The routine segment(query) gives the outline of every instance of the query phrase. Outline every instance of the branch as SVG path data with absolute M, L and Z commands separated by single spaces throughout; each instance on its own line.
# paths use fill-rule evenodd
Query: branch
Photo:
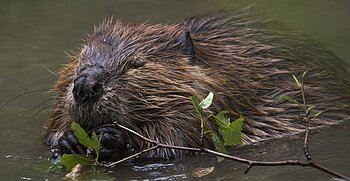
M 158 148 L 157 144 L 156 146 L 151 147 L 147 149 L 145 149 L 137 153 L 122 159 L 115 162 L 113 162 L 109 164 L 100 164 L 100 166 L 103 166 L 109 168 L 121 163 L 125 161 L 127 161 L 137 157 L 142 154 L 153 150 Z
M 302 75 L 300 90 L 302 97 L 304 109 L 305 115 L 304 119 L 305 121 L 305 132 L 303 148 L 304 154 L 306 158 L 308 161 L 312 161 L 312 159 L 309 152 L 308 147 L 308 141 L 310 129 L 309 128 L 309 123 L 311 119 L 310 114 L 306 100 L 305 92 L 304 87 L 304 79 L 306 72 Z
M 114 124 L 108 124 L 103 126 L 114 126 L 120 128 L 129 132 L 149 143 L 154 144 L 154 146 L 150 147 L 130 156 L 118 161 L 105 165 L 99 165 L 109 168 L 128 160 L 136 157 L 144 153 L 157 149 L 161 148 L 174 149 L 188 151 L 207 153 L 245 164 L 249 165 L 245 173 L 247 173 L 254 166 L 284 166 L 288 165 L 293 166 L 300 166 L 305 167 L 307 166 L 312 167 L 339 178 L 350 180 L 350 178 L 346 176 L 329 169 L 310 160 L 310 161 L 291 160 L 275 161 L 270 162 L 266 161 L 259 161 L 251 160 L 235 156 L 229 155 L 209 149 L 205 148 L 200 148 L 186 147 L 171 145 L 163 144 L 151 139 L 147 138 L 131 129 L 114 122 Z

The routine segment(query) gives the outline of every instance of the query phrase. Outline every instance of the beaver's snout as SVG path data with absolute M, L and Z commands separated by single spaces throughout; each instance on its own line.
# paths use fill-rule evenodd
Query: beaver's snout
M 79 77 L 74 81 L 74 85 L 73 92 L 74 98 L 77 103 L 83 104 L 89 101 L 96 101 L 102 94 L 103 89 L 102 88 L 102 84 L 99 82 L 95 80 L 90 76 L 89 76 L 84 75 Z

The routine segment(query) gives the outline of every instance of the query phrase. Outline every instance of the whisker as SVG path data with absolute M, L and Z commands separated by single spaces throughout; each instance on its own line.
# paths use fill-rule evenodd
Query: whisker
M 48 105 L 50 106 L 46 106 L 39 110 L 33 117 L 34 120 L 39 114 L 40 113 L 44 110 L 48 108 L 52 107 L 52 105 Z
M 28 91 L 20 94 L 12 98 L 6 102 L 2 105 L 0 107 L 0 112 L 1 110 L 2 109 L 10 103 L 25 95 L 30 94 L 37 93 L 46 92 L 53 91 L 50 89 L 37 89 L 39 90 Z
M 50 69 L 46 69 L 47 71 L 53 75 L 57 76 L 58 78 L 59 76 L 59 75 L 51 70 Z
M 45 100 L 38 104 L 34 107 L 22 113 L 27 113 L 32 111 L 39 107 L 45 103 L 55 99 L 56 98 L 49 98 Z

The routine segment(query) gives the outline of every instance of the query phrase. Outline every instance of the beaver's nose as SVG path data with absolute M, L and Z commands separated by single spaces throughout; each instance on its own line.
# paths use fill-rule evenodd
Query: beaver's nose
M 96 101 L 102 94 L 102 87 L 101 83 L 100 83 L 89 76 L 81 76 L 74 81 L 74 84 L 73 93 L 75 101 L 82 104 L 87 102 L 88 101 Z

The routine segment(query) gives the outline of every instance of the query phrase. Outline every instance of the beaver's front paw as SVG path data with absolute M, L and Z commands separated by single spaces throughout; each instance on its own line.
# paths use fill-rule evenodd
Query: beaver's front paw
M 105 127 L 101 128 L 97 128 L 96 133 L 99 138 L 100 144 L 101 142 L 101 147 L 99 156 L 99 160 L 106 161 L 110 161 L 120 159 L 125 155 L 127 147 L 124 137 L 122 132 L 114 128 L 110 127 Z
M 77 138 L 76 138 L 71 130 L 66 130 L 63 135 L 63 136 L 60 137 L 58 141 L 58 146 L 57 144 L 60 153 L 62 154 L 66 153 L 67 154 L 81 154 L 85 155 L 85 151 L 84 147 L 80 144 Z

